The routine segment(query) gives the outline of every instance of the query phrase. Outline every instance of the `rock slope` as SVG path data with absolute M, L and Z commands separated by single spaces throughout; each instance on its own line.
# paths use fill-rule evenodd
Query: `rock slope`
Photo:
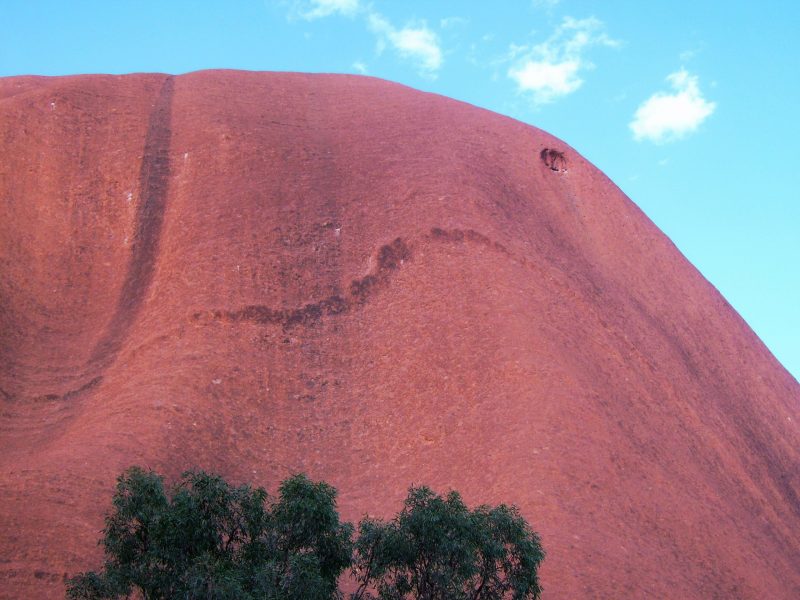
M 461 490 L 469 504 L 514 502 L 541 534 L 548 554 L 542 573 L 546 598 L 800 598 L 800 387 L 723 298 L 614 184 L 566 144 L 535 128 L 459 102 L 367 77 L 212 71 L 177 76 L 155 75 L 0 78 L 0 598 L 62 598 L 64 574 L 99 566 L 97 541 L 117 473 L 134 462 L 174 475 L 195 466 L 270 487 L 298 470 L 336 485 L 345 518 L 395 513 L 410 483 Z

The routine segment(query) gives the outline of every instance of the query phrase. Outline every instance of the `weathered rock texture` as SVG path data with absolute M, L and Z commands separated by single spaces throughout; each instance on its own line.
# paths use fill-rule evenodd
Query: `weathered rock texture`
M 0 597 L 60 598 L 64 574 L 99 566 L 98 537 L 117 473 L 135 462 L 173 475 L 195 466 L 270 487 L 300 469 L 337 486 L 344 517 L 394 514 L 411 483 L 461 490 L 469 503 L 515 502 L 542 536 L 548 554 L 542 574 L 547 598 L 800 598 L 800 388 L 730 306 L 620 190 L 571 148 L 540 130 L 465 104 L 366 77 L 204 71 L 175 77 L 160 74 L 0 79 Z

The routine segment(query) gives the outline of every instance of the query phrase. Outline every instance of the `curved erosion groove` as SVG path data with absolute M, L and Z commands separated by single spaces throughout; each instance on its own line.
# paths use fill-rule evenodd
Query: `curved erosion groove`
M 102 382 L 103 378 L 102 376 L 98 376 L 83 385 L 77 388 L 68 391 L 63 394 L 50 394 L 42 395 L 30 398 L 29 400 L 36 402 L 37 401 L 45 401 L 68 400 L 82 393 L 98 386 Z
M 94 348 L 89 360 L 90 365 L 99 362 L 105 367 L 112 363 L 140 310 L 152 280 L 158 255 L 159 245 L 168 193 L 168 183 L 170 172 L 171 105 L 174 92 L 174 77 L 168 76 L 163 83 L 149 120 L 139 178 L 140 202 L 137 210 L 135 232 L 127 271 L 114 314 L 105 332 Z
M 285 331 L 299 325 L 307 326 L 316 323 L 321 317 L 339 315 L 347 313 L 355 307 L 366 302 L 370 295 L 388 283 L 392 272 L 398 270 L 402 264 L 412 259 L 411 247 L 399 236 L 391 243 L 381 247 L 377 256 L 377 265 L 373 272 L 359 279 L 352 280 L 346 294 L 334 294 L 318 302 L 306 304 L 299 308 L 283 309 L 276 309 L 263 305 L 250 305 L 237 310 L 216 310 L 193 313 L 190 318 L 195 323 L 209 320 L 214 321 L 235 323 L 240 322 L 249 322 L 259 324 L 274 324 L 281 325 Z
M 374 293 L 388 284 L 394 271 L 413 258 L 412 247 L 399 236 L 392 243 L 382 246 L 377 253 L 376 267 L 372 272 L 361 278 L 352 280 L 345 294 L 334 294 L 318 302 L 306 304 L 297 308 L 278 309 L 263 305 L 249 305 L 237 310 L 225 310 L 199 311 L 192 314 L 190 320 L 196 323 L 211 321 L 230 323 L 248 322 L 263 325 L 280 325 L 284 331 L 297 326 L 312 326 L 323 317 L 342 315 L 365 303 Z M 448 231 L 434 226 L 424 238 L 435 242 L 458 243 L 475 243 L 505 255 L 523 264 L 528 264 L 524 259 L 520 260 L 515 257 L 502 245 L 473 230 L 452 229 Z
M 174 76 L 167 76 L 162 83 L 149 119 L 139 177 L 139 191 L 140 199 L 135 220 L 135 231 L 127 270 L 114 313 L 104 333 L 91 352 L 86 367 L 90 372 L 93 366 L 99 364 L 101 371 L 113 363 L 128 332 L 135 320 L 151 283 L 158 254 L 159 243 L 167 199 L 170 168 L 171 109 L 174 90 Z M 102 375 L 97 375 L 86 383 L 62 394 L 48 394 L 27 398 L 32 401 L 45 401 L 68 400 L 99 385 L 102 381 Z M 19 400 L 3 390 L 2 395 L 6 400 Z

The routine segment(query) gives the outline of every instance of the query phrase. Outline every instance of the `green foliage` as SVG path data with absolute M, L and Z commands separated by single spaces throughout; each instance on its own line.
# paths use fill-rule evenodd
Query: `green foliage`
M 182 598 L 246 599 L 250 598 L 323 600 L 338 597 L 337 578 L 350 565 L 352 525 L 340 524 L 335 505 L 336 490 L 324 482 L 315 483 L 300 474 L 281 483 L 278 501 L 271 500 L 264 489 L 246 486 L 232 487 L 219 477 L 201 472 L 186 473 L 169 495 L 165 492 L 162 477 L 134 466 L 118 478 L 112 513 L 107 517 L 102 542 L 106 557 L 103 572 L 81 574 L 67 581 L 67 597 L 76 599 L 124 598 L 136 593 L 146 600 Z
M 443 498 L 425 487 L 411 488 L 401 512 L 391 522 L 369 519 L 361 521 L 355 547 L 353 573 L 360 585 L 351 600 L 379 599 L 384 600 L 500 600 L 508 597 L 518 600 L 539 598 L 541 591 L 536 570 L 545 556 L 539 539 L 514 507 L 503 505 L 493 508 L 483 505 L 470 512 L 456 491 Z
M 352 525 L 340 522 L 336 507 L 336 489 L 323 482 L 313 482 L 299 474 L 281 483 L 277 500 L 270 497 L 263 488 L 232 487 L 220 477 L 202 472 L 189 472 L 168 492 L 158 474 L 134 466 L 119 477 L 101 542 L 106 556 L 103 571 L 78 574 L 67 582 L 67 598 L 89 600 L 126 598 L 161 599 L 208 599 L 327 600 L 343 598 L 336 585 L 342 572 L 350 566 L 357 587 L 350 600 L 533 600 L 541 596 L 537 570 L 544 557 L 539 538 L 513 506 L 479 507 L 470 512 L 456 491 L 443 498 L 425 487 L 411 488 L 401 511 L 391 522 L 365 518 L 360 524 L 354 545 Z

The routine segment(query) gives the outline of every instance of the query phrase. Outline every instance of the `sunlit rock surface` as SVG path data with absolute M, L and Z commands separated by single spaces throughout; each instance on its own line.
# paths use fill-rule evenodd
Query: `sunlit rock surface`
M 134 463 L 174 476 L 193 466 L 269 487 L 298 470 L 336 485 L 344 518 L 394 514 L 412 483 L 461 490 L 469 504 L 515 502 L 543 538 L 545 598 L 800 599 L 800 388 L 725 300 L 616 186 L 566 144 L 533 127 L 468 105 L 363 76 L 218 72 L 0 80 L 0 598 L 63 598 L 63 576 L 100 566 L 99 534 L 118 473 Z

